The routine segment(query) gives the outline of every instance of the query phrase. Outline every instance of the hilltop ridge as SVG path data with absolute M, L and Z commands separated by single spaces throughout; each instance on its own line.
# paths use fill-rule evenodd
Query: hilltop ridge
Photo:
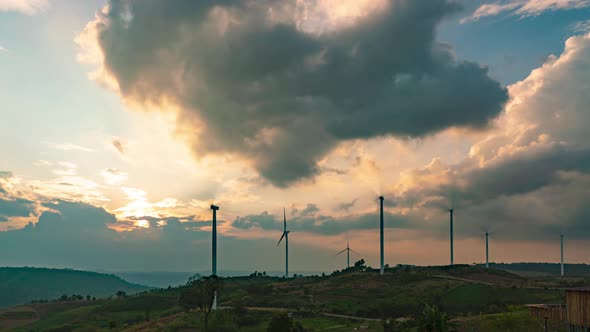
M 150 289 L 150 287 L 134 284 L 114 275 L 68 269 L 35 268 L 31 267 L 0 267 L 0 308 L 28 303 L 32 301 L 49 300 L 54 300 L 64 295 L 70 296 L 76 294 L 83 296 L 100 297 L 113 296 L 118 290 L 131 294 Z

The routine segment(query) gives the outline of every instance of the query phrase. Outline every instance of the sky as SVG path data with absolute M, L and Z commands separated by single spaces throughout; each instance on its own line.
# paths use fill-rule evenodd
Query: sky
M 370 266 L 379 266 L 379 195 L 385 196 L 385 262 L 389 264 L 443 265 L 449 262 L 448 209 L 455 209 L 455 263 L 482 262 L 485 256 L 484 232 L 490 232 L 490 259 L 497 262 L 558 261 L 560 233 L 565 236 L 566 262 L 589 262 L 590 136 L 590 2 L 586 0 L 260 0 L 167 0 L 0 0 L 0 266 L 40 266 L 115 271 L 209 271 L 211 262 L 211 204 L 218 205 L 218 270 L 281 271 L 284 264 L 284 246 L 278 245 L 285 207 L 290 235 L 290 272 L 331 271 L 345 267 L 345 257 L 335 255 L 349 244 Z

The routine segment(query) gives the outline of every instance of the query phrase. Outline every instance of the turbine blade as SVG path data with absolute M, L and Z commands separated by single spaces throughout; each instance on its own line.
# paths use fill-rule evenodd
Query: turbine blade
M 346 252 L 347 249 L 345 249 L 343 250 L 334 256 L 337 256 L 345 252 Z
M 361 255 L 357 252 L 351 249 L 349 249 L 350 251 L 360 256 Z
M 277 246 L 279 246 L 282 240 L 285 236 L 286 232 L 283 232 L 283 233 L 280 239 L 277 244 Z
M 284 230 L 285 232 L 287 228 L 285 227 L 287 227 L 286 224 L 287 223 L 286 219 L 286 215 L 285 208 L 284 209 Z

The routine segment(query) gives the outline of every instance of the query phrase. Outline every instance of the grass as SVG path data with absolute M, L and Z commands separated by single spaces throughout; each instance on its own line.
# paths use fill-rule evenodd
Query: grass
M 514 305 L 533 303 L 564 303 L 564 291 L 551 289 L 569 283 L 581 283 L 585 280 L 573 280 L 565 281 L 558 278 L 528 279 L 505 272 L 475 267 L 459 267 L 407 268 L 390 269 L 383 277 L 375 272 L 353 272 L 324 277 L 310 277 L 287 280 L 269 277 L 224 279 L 224 286 L 220 293 L 219 304 L 230 308 L 238 304 L 248 307 L 287 308 L 298 315 L 296 319 L 305 327 L 314 331 L 347 331 L 360 326 L 362 322 L 322 316 L 318 313 L 325 312 L 371 318 L 413 317 L 426 304 L 438 305 L 452 317 L 468 317 L 462 323 L 478 324 L 482 328 L 502 327 L 511 330 L 518 320 L 532 324 L 525 310 L 513 311 Z M 118 330 L 135 331 L 196 331 L 195 327 L 201 325 L 201 318 L 197 312 L 185 312 L 176 304 L 182 289 L 174 289 L 153 291 L 116 300 L 102 300 L 93 302 L 65 303 L 58 302 L 31 306 L 42 319 L 16 331 L 40 331 L 58 328 L 74 331 L 107 331 L 113 324 Z M 246 315 L 237 316 L 231 311 L 214 313 L 211 323 L 224 331 L 263 331 L 275 313 L 249 310 Z M 381 323 L 370 322 L 370 331 L 382 331 Z M 448 278 L 449 277 L 488 283 L 484 284 Z

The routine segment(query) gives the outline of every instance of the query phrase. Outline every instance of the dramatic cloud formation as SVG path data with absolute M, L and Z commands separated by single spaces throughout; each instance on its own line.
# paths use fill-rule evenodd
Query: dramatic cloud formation
M 0 221 L 8 221 L 8 217 L 27 217 L 31 215 L 34 210 L 34 202 L 24 199 L 20 199 L 6 200 L 0 198 Z
M 292 211 L 292 215 L 287 217 L 289 230 L 297 232 L 306 232 L 324 235 L 332 235 L 341 234 L 349 231 L 360 230 L 377 229 L 379 226 L 377 212 L 373 213 L 358 215 L 349 215 L 341 217 L 336 217 L 324 215 L 315 212 L 300 211 Z M 239 229 L 250 229 L 275 230 L 278 232 L 282 230 L 283 216 L 276 216 L 266 212 L 256 215 L 251 215 L 237 219 L 232 222 L 232 226 Z M 385 213 L 388 228 L 412 228 L 418 226 L 411 223 L 412 217 L 396 215 L 389 213 Z
M 49 4 L 49 0 L 0 0 L 0 11 L 16 11 L 21 12 L 28 15 L 32 15 L 46 8 Z
M 483 17 L 498 15 L 507 12 L 513 12 L 515 15 L 524 16 L 538 15 L 546 11 L 560 10 L 582 8 L 590 6 L 590 0 L 510 0 L 508 1 L 499 1 L 486 4 L 479 7 L 470 17 L 463 20 L 462 23 L 472 20 L 477 20 Z
M 406 174 L 407 181 L 418 184 L 410 187 L 397 199 L 407 206 L 412 202 L 421 208 L 442 210 L 453 206 L 466 215 L 468 220 L 480 220 L 482 224 L 511 227 L 509 236 L 518 238 L 535 234 L 539 237 L 546 237 L 559 231 L 566 232 L 573 237 L 582 237 L 590 234 L 590 229 L 581 227 L 587 220 L 589 213 L 586 202 L 590 196 L 590 190 L 587 184 L 590 179 L 590 149 L 587 126 L 590 121 L 590 114 L 587 107 L 590 103 L 590 97 L 587 92 L 590 86 L 590 34 L 568 38 L 563 54 L 559 57 L 551 56 L 543 66 L 533 71 L 528 78 L 510 87 L 511 100 L 504 115 L 497 122 L 497 129 L 491 131 L 487 137 L 472 147 L 470 157 L 459 164 L 448 166 L 436 161 L 424 168 Z
M 147 106 L 158 105 L 165 109 L 179 109 L 178 122 L 179 131 L 190 143 L 197 156 L 214 153 L 230 153 L 247 159 L 261 175 L 277 186 L 286 186 L 296 181 L 319 173 L 318 161 L 340 141 L 389 135 L 404 137 L 422 137 L 453 126 L 480 128 L 499 115 L 508 93 L 487 75 L 487 69 L 475 63 L 455 59 L 450 46 L 434 41 L 436 27 L 445 17 L 458 11 L 458 5 L 446 0 L 359 2 L 352 1 L 332 2 L 281 1 L 157 1 L 113 0 L 81 36 L 96 38 L 103 63 L 103 78 L 113 84 L 127 100 Z M 88 39 L 78 38 L 79 44 L 88 46 Z M 328 4 L 334 14 L 325 15 Z

